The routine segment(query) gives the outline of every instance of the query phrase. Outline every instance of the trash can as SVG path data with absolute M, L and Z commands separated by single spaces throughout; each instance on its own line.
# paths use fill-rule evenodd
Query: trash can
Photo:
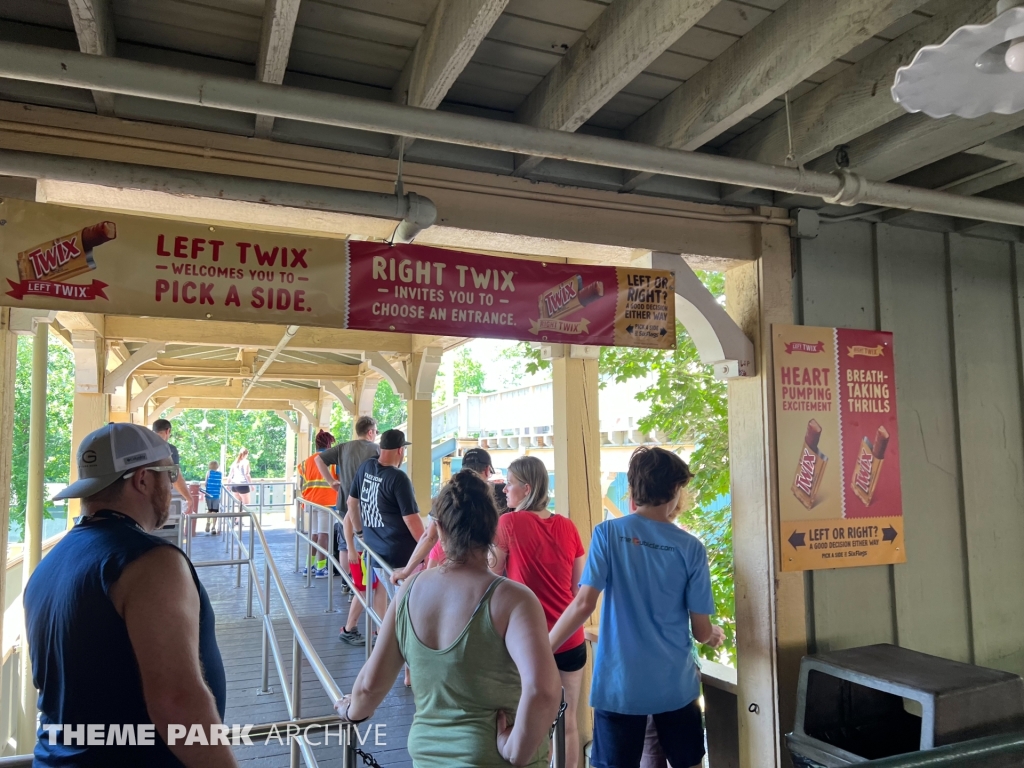
M 833 768 L 909 753 L 982 737 L 1024 729 L 1024 681 L 1018 675 L 940 658 L 887 644 L 881 644 L 803 657 L 799 679 L 796 720 L 793 732 L 785 737 L 796 768 Z

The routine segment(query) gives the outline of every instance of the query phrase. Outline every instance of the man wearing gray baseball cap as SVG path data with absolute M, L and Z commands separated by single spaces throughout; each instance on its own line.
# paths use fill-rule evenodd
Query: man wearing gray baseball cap
M 179 472 L 167 443 L 153 432 L 135 424 L 117 423 L 99 429 L 84 438 L 77 453 L 79 479 L 54 498 L 82 498 L 82 517 L 36 568 L 24 592 L 24 606 L 34 683 L 39 691 L 40 724 L 33 765 L 117 768 L 143 766 L 238 766 L 229 746 L 209 744 L 212 726 L 222 724 L 226 695 L 224 667 L 216 641 L 213 610 L 207 594 L 188 558 L 180 549 L 151 534 L 168 520 L 172 486 Z M 171 726 L 191 728 L 198 723 L 206 736 L 199 745 L 193 739 L 169 738 Z M 116 738 L 111 726 L 130 729 L 131 738 Z M 103 738 L 92 738 L 97 725 L 104 727 Z

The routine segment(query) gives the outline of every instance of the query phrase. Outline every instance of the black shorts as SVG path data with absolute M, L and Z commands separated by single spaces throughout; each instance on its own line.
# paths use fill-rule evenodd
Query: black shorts
M 250 485 L 234 485 L 232 487 L 235 492 L 241 494 L 246 494 L 250 493 Z
M 594 709 L 594 731 L 591 764 L 592 768 L 638 768 L 642 761 L 648 715 L 626 715 L 603 710 Z M 705 753 L 702 715 L 697 699 L 681 709 L 652 715 L 661 748 L 670 765 L 682 768 L 701 764 Z
M 556 653 L 554 656 L 558 670 L 564 672 L 574 672 L 580 670 L 585 666 L 587 658 L 586 642 L 582 642 L 579 646 L 560 653 Z

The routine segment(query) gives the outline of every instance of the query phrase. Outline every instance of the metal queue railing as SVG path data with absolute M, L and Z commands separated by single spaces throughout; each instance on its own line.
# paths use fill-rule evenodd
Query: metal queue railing
M 373 649 L 374 628 L 380 629 L 385 619 L 374 608 L 374 568 L 381 570 L 387 579 L 391 579 L 392 568 L 357 535 L 354 542 L 362 551 L 361 556 L 368 583 L 364 594 L 359 594 L 351 575 L 329 548 L 325 549 L 314 542 L 311 533 L 314 512 L 327 512 L 334 521 L 344 526 L 344 520 L 336 509 L 309 502 L 297 496 L 295 500 L 295 571 L 300 571 L 300 561 L 304 543 L 325 557 L 328 561 L 327 578 L 327 608 L 325 612 L 334 613 L 334 573 L 336 569 L 351 593 L 352 599 L 361 602 L 365 615 L 366 653 L 368 659 Z M 306 587 L 310 586 L 313 576 L 311 567 L 306 567 Z M 349 552 L 347 556 L 352 557 L 353 553 Z M 330 536 L 334 538 L 333 529 Z
M 358 758 L 352 726 L 344 723 L 336 714 L 307 718 L 301 717 L 302 677 L 302 662 L 305 657 L 331 702 L 340 700 L 342 692 L 323 662 L 303 628 L 293 607 L 259 521 L 259 512 L 244 505 L 225 488 L 221 498 L 221 512 L 183 516 L 179 531 L 179 545 L 192 561 L 191 518 L 225 520 L 225 559 L 192 562 L 194 567 L 236 566 L 236 587 L 240 587 L 242 566 L 247 566 L 247 618 L 253 618 L 253 594 L 257 596 L 262 614 L 261 694 L 269 694 L 269 661 L 273 659 L 289 718 L 285 721 L 256 725 L 249 732 L 249 738 L 254 739 L 284 732 L 291 740 L 289 768 L 298 768 L 300 757 L 308 768 L 318 768 L 318 762 L 308 741 L 300 736 L 312 728 L 327 728 L 338 725 L 342 750 L 342 768 L 356 768 Z M 277 591 L 292 632 L 292 659 L 290 679 L 286 674 L 280 646 L 271 618 L 271 583 Z M 29 768 L 33 763 L 33 755 L 0 757 L 0 768 Z M 255 559 L 255 545 L 258 541 L 264 556 L 264 578 L 261 586 Z M 244 542 L 248 520 L 248 544 Z
M 220 560 L 192 562 L 195 567 L 236 566 L 236 587 L 240 587 L 242 566 L 247 566 L 246 618 L 253 618 L 253 594 L 257 597 L 262 616 L 261 682 L 258 694 L 268 694 L 272 692 L 269 682 L 271 660 L 276 670 L 289 719 L 283 723 L 266 724 L 254 727 L 250 736 L 271 732 L 272 727 L 284 725 L 286 732 L 291 732 L 290 768 L 298 768 L 300 757 L 308 768 L 318 768 L 318 763 L 307 740 L 293 734 L 305 727 L 337 724 L 342 733 L 342 768 L 355 768 L 357 758 L 352 727 L 345 723 L 335 714 L 311 719 L 302 717 L 302 662 L 304 657 L 330 700 L 334 703 L 342 698 L 342 692 L 323 662 L 304 629 L 292 604 L 258 518 L 259 512 L 246 506 L 229 490 L 223 489 L 219 513 L 196 513 L 195 518 L 225 520 L 228 524 L 225 537 L 226 559 Z M 272 584 L 277 593 L 292 632 L 292 654 L 290 675 L 286 674 L 282 652 L 271 617 Z M 191 525 L 183 527 L 183 549 L 191 560 Z M 263 581 L 262 586 L 255 558 L 257 542 L 263 553 Z M 248 527 L 246 543 L 246 520 Z
M 296 496 L 295 501 L 296 512 L 295 517 L 295 571 L 300 572 L 301 554 L 303 550 L 303 542 L 322 555 L 328 561 L 327 590 L 327 607 L 325 612 L 334 612 L 334 571 L 336 570 L 350 590 L 352 597 L 363 605 L 365 617 L 365 657 L 369 660 L 373 643 L 373 629 L 381 626 L 384 617 L 377 615 L 373 607 L 374 603 L 373 568 L 377 567 L 390 579 L 393 572 L 392 568 L 367 546 L 360 536 L 355 536 L 356 545 L 362 549 L 363 567 L 366 574 L 365 592 L 361 595 L 348 571 L 333 554 L 333 548 L 323 548 L 314 541 L 312 535 L 313 512 L 328 513 L 334 522 L 344 525 L 343 518 L 336 509 L 311 502 Z M 313 577 L 313 567 L 307 567 L 306 586 L 310 587 Z M 349 552 L 350 560 L 355 553 Z M 333 529 L 330 535 L 333 540 Z
M 310 502 L 295 495 L 296 572 L 300 571 L 300 557 L 303 550 L 302 541 L 327 558 L 328 564 L 327 612 L 333 612 L 333 572 L 336 568 L 351 591 L 353 599 L 358 599 L 363 605 L 365 617 L 365 653 L 368 660 L 372 651 L 374 626 L 379 629 L 384 619 L 373 610 L 374 586 L 374 569 L 379 569 L 389 580 L 394 572 L 391 566 L 369 547 L 361 536 L 354 535 L 356 545 L 362 549 L 365 592 L 365 597 L 359 593 L 349 573 L 341 567 L 339 560 L 331 552 L 315 543 L 312 537 L 312 512 L 328 512 L 336 522 L 343 524 L 343 520 L 337 510 Z M 552 752 L 551 768 L 565 768 L 565 703 L 563 690 L 563 699 L 551 732 Z M 307 564 L 306 587 L 310 587 L 313 576 L 313 568 Z M 350 559 L 354 553 L 349 552 Z
M 249 483 L 251 489 L 250 495 L 255 497 L 249 506 L 258 509 L 259 519 L 262 525 L 262 516 L 265 509 L 284 510 L 292 505 L 295 495 L 295 485 L 294 481 L 278 480 L 258 480 Z M 282 499 L 279 502 L 274 498 L 277 488 L 281 488 Z

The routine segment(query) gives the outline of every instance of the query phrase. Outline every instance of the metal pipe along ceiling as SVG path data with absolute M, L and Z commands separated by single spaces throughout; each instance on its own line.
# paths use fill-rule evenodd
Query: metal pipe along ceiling
M 55 49 L 7 42 L 0 44 L 0 77 L 80 88 L 369 131 L 618 168 L 819 197 L 829 202 L 851 205 L 862 203 L 1014 225 L 1024 225 L 1024 206 L 1003 202 L 871 181 L 850 172 L 829 174 L 762 164 L 746 160 L 664 148 L 613 139 L 530 127 L 525 125 L 296 88 Z
M 76 182 L 111 187 L 155 191 L 178 195 L 222 199 L 369 216 L 400 221 L 394 237 L 395 242 L 410 242 L 421 231 L 434 223 L 437 213 L 434 202 L 413 192 L 402 196 L 295 183 L 153 167 L 99 160 L 84 159 L 0 149 L 0 174 L 40 179 Z
M 258 371 L 249 382 L 236 405 L 236 409 L 240 407 L 248 394 L 274 361 L 293 338 L 300 328 L 298 325 L 292 325 L 287 327 L 284 334 L 270 354 L 267 357 Z

